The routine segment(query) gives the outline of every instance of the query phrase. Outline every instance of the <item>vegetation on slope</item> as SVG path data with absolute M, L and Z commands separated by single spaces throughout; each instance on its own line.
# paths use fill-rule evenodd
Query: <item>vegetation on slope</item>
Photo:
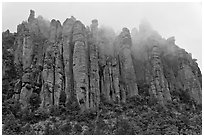
M 54 106 L 50 108 L 50 112 L 45 112 L 42 110 L 37 109 L 36 104 L 39 104 L 37 100 L 33 99 L 32 101 L 37 101 L 24 110 L 20 110 L 19 104 L 11 99 L 3 102 L 3 134 L 15 134 L 48 135 L 82 135 L 80 134 L 89 135 L 152 135 L 190 135 L 197 135 L 202 134 L 202 115 L 201 106 L 197 106 L 193 108 L 191 103 L 186 103 L 182 102 L 178 103 L 174 102 L 168 102 L 168 106 L 164 107 L 156 103 L 156 101 L 152 99 L 148 96 L 136 96 L 129 99 L 126 104 L 114 104 L 110 102 L 102 102 L 100 105 L 100 109 L 96 112 L 98 113 L 89 111 L 81 114 L 78 110 L 70 109 L 70 107 L 62 105 L 58 108 Z M 145 92 L 141 89 L 140 87 L 140 92 Z

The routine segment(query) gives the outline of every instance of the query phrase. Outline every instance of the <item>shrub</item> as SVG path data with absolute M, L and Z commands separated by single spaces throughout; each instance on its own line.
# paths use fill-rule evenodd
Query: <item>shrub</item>
M 3 123 L 2 130 L 2 134 L 7 135 L 15 135 L 20 134 L 20 129 L 21 125 L 19 124 L 20 122 L 18 119 L 17 120 L 13 114 L 8 114 L 10 115 L 7 115 L 4 122 Z
M 11 113 L 16 117 L 17 117 L 20 110 L 20 103 L 14 99 L 10 99 L 6 100 L 6 101 L 2 103 L 2 111 L 3 113 L 2 114 L 3 116 L 8 114 L 12 114 Z
M 29 101 L 29 102 L 32 107 L 32 111 L 36 110 L 40 107 L 40 103 L 41 103 L 40 97 L 37 93 L 33 93 L 30 98 Z
M 55 105 L 50 107 L 50 111 L 49 111 L 51 116 L 59 116 L 60 115 L 60 111 L 59 106 Z
M 60 126 L 59 128 L 61 131 L 63 135 L 69 135 L 71 133 L 72 127 L 70 123 L 68 122 L 66 122 L 66 123 Z
M 128 119 L 119 118 L 116 124 L 116 129 L 114 133 L 114 134 L 119 135 L 131 135 L 135 134 L 132 126 L 131 126 L 129 121 L 128 120 Z

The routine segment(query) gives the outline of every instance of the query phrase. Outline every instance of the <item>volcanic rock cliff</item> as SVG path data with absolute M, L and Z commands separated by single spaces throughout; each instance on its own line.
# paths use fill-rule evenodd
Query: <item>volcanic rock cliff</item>
M 26 108 L 30 102 L 29 100 L 34 93 L 41 99 L 40 109 L 48 110 L 50 106 L 63 104 L 67 104 L 68 106 L 77 108 L 82 111 L 89 110 L 97 110 L 99 106 L 100 102 L 104 101 L 116 103 L 126 103 L 126 99 L 137 96 L 147 95 L 165 107 L 166 102 L 171 101 L 180 102 L 185 96 L 196 104 L 202 104 L 202 76 L 196 60 L 192 58 L 191 54 L 180 48 L 176 45 L 174 37 L 164 39 L 145 22 L 139 26 L 139 31 L 134 28 L 130 34 L 129 28 L 123 28 L 121 32 L 118 36 L 110 29 L 104 28 L 98 28 L 98 21 L 94 18 L 91 25 L 86 27 L 78 20 L 73 17 L 66 19 L 62 24 L 57 20 L 46 21 L 41 17 L 35 18 L 35 12 L 31 9 L 29 19 L 18 26 L 17 31 L 14 35 L 9 32 L 3 32 L 3 38 L 12 37 L 14 42 L 12 47 L 4 50 L 13 56 L 13 60 L 12 64 L 15 64 L 16 76 L 14 76 L 15 82 L 13 98 L 20 102 L 22 108 Z M 11 71 L 5 56 L 3 64 L 3 78 L 5 78 Z M 148 88 L 148 92 L 144 93 L 141 89 L 144 85 Z

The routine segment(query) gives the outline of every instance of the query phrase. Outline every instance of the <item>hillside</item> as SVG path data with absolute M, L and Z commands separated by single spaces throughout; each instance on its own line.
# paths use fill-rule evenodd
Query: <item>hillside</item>
M 34 10 L 30 10 L 30 15 L 27 20 L 18 25 L 16 34 L 8 31 L 2 33 L 2 72 L 3 128 L 3 134 L 202 134 L 202 75 L 198 65 L 192 55 L 175 44 L 175 38 L 171 37 L 167 39 L 163 38 L 157 31 L 155 31 L 147 21 L 143 21 L 139 26 L 139 31 L 136 28 L 131 31 L 124 27 L 118 36 L 111 28 L 105 27 L 98 27 L 98 20 L 93 19 L 90 26 L 86 26 L 80 21 L 73 17 L 66 19 L 61 25 L 60 21 L 53 19 L 50 21 L 45 20 L 42 16 L 36 18 Z

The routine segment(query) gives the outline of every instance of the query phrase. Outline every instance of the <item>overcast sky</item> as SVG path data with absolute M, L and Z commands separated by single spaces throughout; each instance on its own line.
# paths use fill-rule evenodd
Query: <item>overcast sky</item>
M 81 21 L 86 25 L 90 25 L 92 19 L 98 19 L 100 25 L 104 25 L 112 27 L 117 33 L 124 27 L 128 27 L 130 30 L 135 27 L 137 28 L 141 20 L 145 18 L 150 22 L 154 29 L 158 31 L 164 38 L 175 36 L 176 44 L 188 52 L 192 53 L 193 57 L 194 58 L 198 59 L 199 66 L 201 67 L 202 59 L 202 7 L 201 3 L 137 3 L 40 3 L 2 3 L 2 29 L 4 32 L 7 28 L 12 32 L 16 31 L 18 23 L 19 25 L 23 20 L 27 20 L 29 14 L 29 10 L 31 9 L 35 10 L 36 16 L 41 15 L 49 20 L 53 19 L 58 19 L 62 24 L 67 17 L 73 16 Z

